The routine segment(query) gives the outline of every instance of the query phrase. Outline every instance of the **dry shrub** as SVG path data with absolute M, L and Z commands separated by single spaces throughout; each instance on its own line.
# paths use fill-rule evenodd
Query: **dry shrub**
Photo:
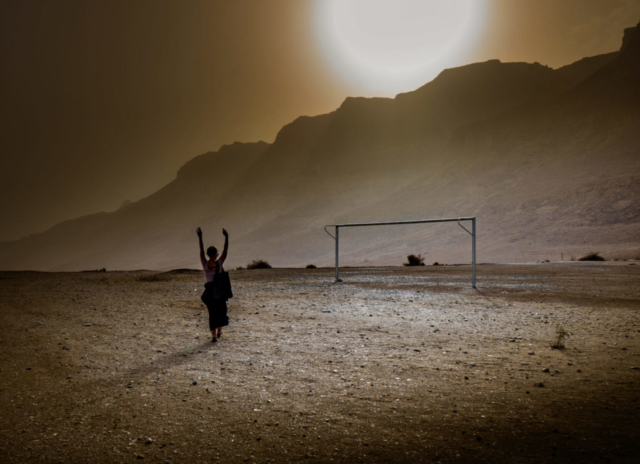
M 551 346 L 551 348 L 561 350 L 565 349 L 565 340 L 570 337 L 571 334 L 564 329 L 560 324 L 556 328 L 556 338 L 554 342 Z
M 411 254 L 407 256 L 407 260 L 408 262 L 402 264 L 405 266 L 424 266 L 424 258 L 420 255 L 415 255 Z
M 580 258 L 579 257 L 579 261 L 604 261 L 606 260 L 597 253 L 598 252 L 594 252 L 586 255 Z
M 181 354 L 186 357 L 190 356 L 194 354 L 194 348 L 188 345 L 182 349 L 182 353 Z
M 268 262 L 262 259 L 257 259 L 247 264 L 247 269 L 271 269 L 272 267 Z
M 317 269 L 317 266 L 313 264 L 310 264 L 306 266 L 306 269 Z

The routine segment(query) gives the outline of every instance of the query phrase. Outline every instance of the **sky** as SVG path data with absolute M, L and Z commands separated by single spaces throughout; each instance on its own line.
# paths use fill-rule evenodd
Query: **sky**
M 640 19 L 640 0 L 393 0 L 135 0 L 23 0 L 0 0 L 0 242 L 47 230 L 58 222 L 91 213 L 116 210 L 122 203 L 146 197 L 175 178 L 177 170 L 191 158 L 233 142 L 273 141 L 279 129 L 299 116 L 327 113 L 336 109 L 347 96 L 392 96 L 415 89 L 433 79 L 442 69 L 487 60 L 538 62 L 556 68 L 585 57 L 618 50 L 624 28 L 636 25 Z

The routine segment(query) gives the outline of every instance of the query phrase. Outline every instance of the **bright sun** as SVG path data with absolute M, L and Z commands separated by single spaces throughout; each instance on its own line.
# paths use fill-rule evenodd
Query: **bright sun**
M 400 92 L 412 90 L 426 83 L 447 67 L 459 65 L 471 50 L 484 22 L 485 0 L 317 0 L 315 14 L 317 36 L 323 52 L 335 70 L 366 94 L 390 96 Z

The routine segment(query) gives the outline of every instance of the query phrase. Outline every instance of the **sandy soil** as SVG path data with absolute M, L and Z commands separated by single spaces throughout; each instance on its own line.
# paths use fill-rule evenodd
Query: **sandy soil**
M 229 302 L 231 322 L 219 343 L 210 344 L 206 308 L 201 306 L 202 276 L 198 271 L 77 273 L 0 273 L 0 461 L 5 462 L 211 462 L 569 462 L 636 462 L 640 452 L 640 265 L 625 263 L 553 263 L 533 265 L 480 265 L 478 291 L 470 288 L 468 266 L 344 269 L 342 283 L 332 283 L 332 269 L 232 271 L 236 297 Z M 571 333 L 564 350 L 550 349 L 558 323 Z

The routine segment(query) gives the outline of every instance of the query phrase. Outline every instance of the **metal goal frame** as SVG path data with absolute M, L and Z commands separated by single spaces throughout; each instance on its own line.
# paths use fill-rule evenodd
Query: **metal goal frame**
M 459 226 L 472 236 L 472 287 L 476 289 L 476 217 L 457 217 L 455 218 L 444 218 L 402 221 L 385 222 L 357 223 L 331 224 L 324 227 L 325 232 L 335 240 L 335 282 L 339 282 L 339 228 L 344 227 L 382 226 L 389 225 L 398 225 L 415 224 L 445 222 L 457 222 Z M 460 223 L 463 221 L 472 221 L 471 232 Z M 329 227 L 335 227 L 335 237 L 326 229 Z

